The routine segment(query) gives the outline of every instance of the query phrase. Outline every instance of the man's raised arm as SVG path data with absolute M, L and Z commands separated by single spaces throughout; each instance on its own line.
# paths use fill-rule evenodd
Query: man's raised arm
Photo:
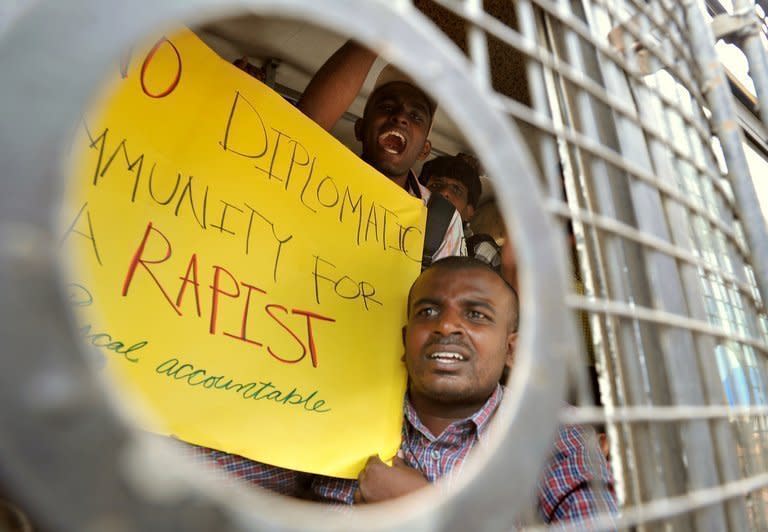
M 324 129 L 329 132 L 354 101 L 362 86 L 377 56 L 375 53 L 350 40 L 335 52 L 316 73 L 308 85 L 298 103 L 298 107 L 301 111 Z

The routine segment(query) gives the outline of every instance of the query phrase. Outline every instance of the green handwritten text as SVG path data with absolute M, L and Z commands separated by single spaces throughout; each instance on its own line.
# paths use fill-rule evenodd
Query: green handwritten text
M 308 394 L 300 393 L 295 387 L 287 392 L 279 389 L 270 381 L 239 383 L 224 375 L 209 375 L 207 369 L 198 369 L 190 363 L 182 363 L 178 358 L 170 358 L 157 366 L 155 371 L 159 374 L 163 375 L 191 386 L 200 386 L 207 389 L 223 390 L 236 393 L 246 400 L 262 400 L 273 401 L 282 405 L 300 406 L 306 411 L 318 413 L 325 413 L 331 411 L 331 408 L 323 408 L 327 402 L 322 399 L 317 399 L 318 391 L 314 390 Z

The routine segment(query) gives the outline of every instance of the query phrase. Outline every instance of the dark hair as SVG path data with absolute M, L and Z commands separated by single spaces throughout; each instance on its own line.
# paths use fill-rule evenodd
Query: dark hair
M 419 179 L 421 183 L 426 185 L 432 176 L 456 179 L 466 186 L 468 191 L 468 202 L 473 208 L 477 208 L 479 201 L 482 187 L 477 168 L 474 167 L 461 157 L 457 156 L 440 156 L 424 163 Z
M 513 314 L 512 321 L 512 331 L 518 331 L 519 321 L 520 301 L 517 292 L 511 284 L 486 262 L 476 258 L 467 256 L 448 256 L 434 262 L 422 272 L 419 278 L 429 270 L 438 269 L 453 271 L 458 271 L 472 269 L 483 269 L 491 272 L 499 278 L 510 290 L 512 297 Z M 413 287 L 418 279 L 411 286 L 408 295 L 406 312 L 409 314 Z

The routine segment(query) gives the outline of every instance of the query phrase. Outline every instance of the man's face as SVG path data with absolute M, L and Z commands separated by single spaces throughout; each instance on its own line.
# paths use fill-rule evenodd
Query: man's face
M 433 175 L 429 179 L 427 186 L 432 193 L 439 193 L 452 204 L 460 214 L 462 221 L 469 222 L 474 214 L 474 208 L 469 202 L 469 192 L 467 186 L 460 180 L 453 178 Z
M 413 401 L 428 401 L 433 404 L 451 406 L 480 406 L 491 395 L 502 374 L 505 364 L 512 364 L 516 335 L 512 330 L 513 298 L 509 288 L 497 274 L 483 268 L 471 268 L 460 270 L 437 269 L 427 270 L 416 282 L 411 293 L 408 323 L 404 331 L 405 361 L 409 377 L 409 392 Z
M 428 102 L 422 92 L 413 86 L 402 82 L 393 82 L 377 90 L 372 96 L 367 105 L 364 117 L 355 124 L 355 131 L 357 139 L 362 142 L 363 148 L 362 158 L 383 174 L 390 178 L 398 178 L 406 175 L 416 161 L 425 158 L 432 149 L 427 137 L 432 119 Z

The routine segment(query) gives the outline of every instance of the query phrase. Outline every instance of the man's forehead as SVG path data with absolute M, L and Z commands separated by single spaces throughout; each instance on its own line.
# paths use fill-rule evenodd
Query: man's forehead
M 473 294 L 486 293 L 494 299 L 504 297 L 508 290 L 505 281 L 492 270 L 480 266 L 454 269 L 436 267 L 426 270 L 415 282 L 413 286 L 413 299 L 422 298 L 443 299 L 449 291 L 454 296 L 461 297 L 462 293 L 456 293 L 457 286 L 464 286 L 466 295 Z M 449 286 L 454 290 L 446 290 Z
M 389 99 L 405 101 L 413 105 L 417 105 L 423 108 L 425 111 L 430 112 L 430 108 L 429 101 L 425 93 L 417 87 L 411 84 L 400 81 L 389 83 L 377 89 L 371 96 L 371 101 L 379 101 Z
M 447 183 L 455 184 L 460 186 L 465 189 L 467 189 L 466 184 L 461 180 L 457 178 L 453 177 L 446 176 L 438 174 L 433 174 L 435 175 L 430 176 L 429 180 L 431 181 L 435 180 Z

